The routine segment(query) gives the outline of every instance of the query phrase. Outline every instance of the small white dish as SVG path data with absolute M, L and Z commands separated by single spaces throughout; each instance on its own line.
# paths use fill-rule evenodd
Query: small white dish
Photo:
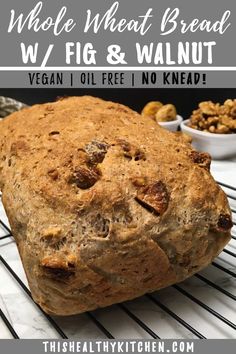
M 188 124 L 190 120 L 189 119 L 181 122 L 181 130 L 192 138 L 192 145 L 196 150 L 208 152 L 212 157 L 214 159 L 223 159 L 231 157 L 236 156 L 236 134 L 215 134 L 213 133 L 200 131 L 189 127 Z
M 179 115 L 177 115 L 175 120 L 166 122 L 158 122 L 158 124 L 162 126 L 164 128 L 170 131 L 177 131 L 179 126 L 180 126 L 180 124 L 183 120 L 183 118 Z

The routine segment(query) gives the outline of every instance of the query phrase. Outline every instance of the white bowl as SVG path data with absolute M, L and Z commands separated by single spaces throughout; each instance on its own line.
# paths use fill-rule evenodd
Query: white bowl
M 208 152 L 212 157 L 214 159 L 223 159 L 231 157 L 236 156 L 236 134 L 215 134 L 213 133 L 200 131 L 189 127 L 188 124 L 190 120 L 186 120 L 181 123 L 181 130 L 192 138 L 192 145 L 196 150 Z
M 176 119 L 172 121 L 164 122 L 158 122 L 158 124 L 162 126 L 164 128 L 170 131 L 177 131 L 178 128 L 180 124 L 183 120 L 183 118 L 181 116 L 177 115 Z

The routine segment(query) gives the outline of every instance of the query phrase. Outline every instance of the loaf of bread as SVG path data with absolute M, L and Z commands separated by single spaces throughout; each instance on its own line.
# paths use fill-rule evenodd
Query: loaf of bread
M 131 299 L 181 281 L 208 265 L 221 251 L 230 238 L 231 216 L 226 196 L 209 172 L 210 158 L 208 154 L 196 152 L 186 140 L 162 128 L 154 121 L 131 110 L 123 105 L 87 96 L 65 98 L 53 103 L 38 105 L 17 112 L 0 122 L 0 185 L 3 201 L 27 276 L 34 300 L 49 314 L 68 315 L 79 313 Z

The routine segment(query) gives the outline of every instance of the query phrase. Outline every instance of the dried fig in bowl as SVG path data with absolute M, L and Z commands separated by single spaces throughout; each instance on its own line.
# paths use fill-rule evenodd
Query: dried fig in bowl
M 147 116 L 155 120 L 155 116 L 158 111 L 160 110 L 163 105 L 161 102 L 157 101 L 152 101 L 148 103 L 147 103 L 143 109 L 141 113 L 142 115 Z
M 167 104 L 163 106 L 157 111 L 157 112 L 155 116 L 156 121 L 159 122 L 167 122 L 171 121 L 176 120 L 177 114 L 175 106 L 172 104 Z

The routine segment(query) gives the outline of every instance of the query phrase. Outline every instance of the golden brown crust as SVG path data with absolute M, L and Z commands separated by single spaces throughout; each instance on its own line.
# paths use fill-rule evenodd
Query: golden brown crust
M 230 211 L 226 197 L 209 173 L 209 157 L 193 152 L 189 143 L 160 127 L 153 121 L 122 105 L 86 96 L 66 98 L 54 103 L 33 106 L 11 116 L 0 123 L 0 185 L 3 195 L 3 201 L 18 246 L 34 299 L 49 313 L 64 315 L 78 313 L 130 299 L 180 281 L 207 265 L 219 253 L 230 238 Z

